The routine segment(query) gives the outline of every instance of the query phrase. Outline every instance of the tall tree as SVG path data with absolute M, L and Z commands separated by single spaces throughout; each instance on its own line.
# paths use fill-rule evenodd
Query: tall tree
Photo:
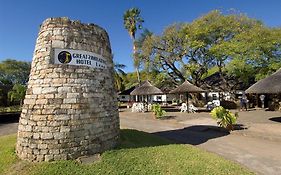
M 144 59 L 154 65 L 159 66 L 160 71 L 165 71 L 174 81 L 176 83 L 188 79 L 198 86 L 204 84 L 204 78 L 209 74 L 209 70 L 213 68 L 218 70 L 220 78 L 225 83 L 226 91 L 229 83 L 226 82 L 228 78 L 225 78 L 226 72 L 226 65 L 230 63 L 234 58 L 234 53 L 241 56 L 242 47 L 249 48 L 252 44 L 246 47 L 241 45 L 240 50 L 238 49 L 239 43 L 242 43 L 243 38 L 245 38 L 245 44 L 251 42 L 246 36 L 247 36 L 256 35 L 253 29 L 260 27 L 265 28 L 261 23 L 261 22 L 240 14 L 234 14 L 224 15 L 217 11 L 211 11 L 211 12 L 195 20 L 191 23 L 175 24 L 168 26 L 161 35 L 157 36 L 154 35 L 145 39 L 141 52 L 145 55 Z M 277 42 L 273 40 L 273 36 L 278 37 L 277 31 L 274 35 L 259 34 L 276 44 L 272 47 L 266 46 L 267 50 L 266 53 L 273 53 L 277 55 L 281 53 L 276 51 Z M 237 60 L 232 63 L 249 72 L 251 72 L 247 65 L 238 64 Z M 256 47 L 256 44 L 253 50 L 259 50 L 264 47 Z M 240 72 L 234 69 L 230 71 L 239 73 Z M 237 74 L 238 77 L 244 74 Z M 249 54 L 251 49 L 247 49 Z M 245 80 L 247 78 L 243 77 L 241 79 Z M 244 36 L 238 37 L 244 33 Z M 251 54 L 253 58 L 255 54 Z M 265 42 L 261 41 L 260 44 Z M 250 58 L 248 54 L 247 58 Z
M 133 51 L 134 67 L 135 67 L 138 79 L 139 83 L 140 82 L 139 69 L 139 61 L 136 56 L 136 44 L 135 42 L 137 29 L 142 29 L 142 24 L 144 21 L 140 15 L 141 11 L 137 8 L 131 8 L 125 12 L 123 16 L 124 24 L 125 29 L 127 29 L 129 34 L 133 41 Z
M 141 49 L 146 39 L 152 36 L 153 34 L 152 32 L 147 29 L 144 29 L 142 33 L 140 35 L 136 40 L 135 42 L 136 48 L 136 55 L 135 53 L 136 58 L 139 62 L 139 68 L 144 70 L 148 72 L 149 72 L 151 69 L 152 71 L 151 66 L 149 61 L 145 61 L 145 55 L 143 55 Z M 144 79 L 148 79 L 148 77 L 144 77 Z M 140 77 L 142 78 L 141 75 Z M 148 75 L 147 73 L 146 75 Z
M 142 57 L 145 62 L 150 62 L 150 66 L 156 69 L 169 75 L 173 79 L 174 83 L 180 80 L 184 82 L 185 78 L 181 68 L 184 63 L 182 59 L 186 56 L 186 49 L 184 46 L 184 40 L 185 38 L 181 31 L 182 31 L 183 25 L 181 24 L 175 24 L 166 28 L 161 36 L 157 36 L 153 35 L 146 38 L 141 49 L 141 51 L 144 56 Z
M 28 80 L 30 71 L 30 66 L 31 66 L 29 62 L 19 61 L 11 59 L 6 59 L 0 63 L 0 80 L 2 83 L 3 84 L 15 84 L 17 83 L 22 84 L 26 84 Z
M 229 64 L 227 71 L 235 75 L 239 75 L 247 81 L 249 78 L 253 77 L 257 80 L 264 78 L 269 75 L 273 73 L 281 67 L 281 28 L 268 28 L 262 25 L 257 25 L 250 30 L 252 31 L 242 32 L 234 38 L 233 38 L 232 42 L 228 43 L 221 47 L 226 54 L 230 55 L 234 59 Z M 234 68 L 237 71 L 233 72 Z M 246 66 L 248 68 L 245 70 Z M 249 71 L 252 73 L 247 73 Z
M 115 84 L 115 88 L 117 91 L 121 91 L 125 89 L 124 80 L 124 79 L 126 76 L 126 74 L 123 69 L 126 67 L 124 64 L 114 63 L 114 74 Z

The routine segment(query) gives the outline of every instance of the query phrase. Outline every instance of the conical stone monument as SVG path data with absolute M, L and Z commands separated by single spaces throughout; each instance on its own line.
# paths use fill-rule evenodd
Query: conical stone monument
M 74 159 L 81 156 L 99 153 L 112 148 L 117 144 L 119 133 L 119 121 L 117 99 L 117 95 L 114 88 L 113 71 L 114 71 L 110 44 L 108 35 L 105 30 L 98 26 L 93 24 L 83 24 L 78 21 L 72 21 L 67 18 L 49 18 L 41 25 L 35 48 L 27 90 L 19 123 L 16 151 L 18 156 L 22 159 L 30 161 L 45 161 Z

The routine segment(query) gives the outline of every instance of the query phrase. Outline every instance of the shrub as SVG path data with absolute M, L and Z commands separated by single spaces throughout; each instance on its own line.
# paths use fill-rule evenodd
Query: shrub
M 164 116 L 166 112 L 167 111 L 163 110 L 159 104 L 153 104 L 152 106 L 152 110 L 155 117 L 156 118 L 160 118 Z
M 214 108 L 211 112 L 212 119 L 213 118 L 217 120 L 217 124 L 221 127 L 225 128 L 230 131 L 234 129 L 234 126 L 233 126 L 236 122 L 238 117 L 238 113 L 233 114 L 228 110 L 224 108 L 221 106 Z
M 15 84 L 12 89 L 12 90 L 8 92 L 9 101 L 12 103 L 16 102 L 20 102 L 19 103 L 21 106 L 25 97 L 26 89 L 27 89 L 26 86 L 19 84 Z
M 15 112 L 21 112 L 21 107 L 18 105 L 14 106 L 4 107 L 0 107 L 0 112 L 4 113 Z
M 203 100 L 196 100 L 193 102 L 194 106 L 199 107 L 204 107 L 205 103 L 205 101 Z
M 231 101 L 223 100 L 225 101 L 221 101 L 220 105 L 225 108 L 228 109 L 237 109 L 238 106 L 236 102 L 232 101 Z

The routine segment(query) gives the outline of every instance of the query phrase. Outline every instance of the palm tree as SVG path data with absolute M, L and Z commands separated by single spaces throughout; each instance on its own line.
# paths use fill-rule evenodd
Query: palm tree
M 142 24 L 144 21 L 140 15 L 140 10 L 137 8 L 131 8 L 124 13 L 123 17 L 124 21 L 124 25 L 125 29 L 127 29 L 129 34 L 133 41 L 133 49 L 134 67 L 135 67 L 139 83 L 140 81 L 140 77 L 138 67 L 139 64 L 137 59 L 136 56 L 136 52 L 135 37 L 137 29 L 141 29 L 142 28 Z
M 117 63 L 114 63 L 114 75 L 115 83 L 115 87 L 117 91 L 121 91 L 125 89 L 125 87 L 123 83 L 124 82 L 124 78 L 126 75 L 126 74 L 123 69 L 127 66 L 126 65 Z

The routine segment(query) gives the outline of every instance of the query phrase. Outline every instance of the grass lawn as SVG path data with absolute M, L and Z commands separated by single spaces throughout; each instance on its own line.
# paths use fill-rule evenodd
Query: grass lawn
M 121 140 L 118 148 L 106 152 L 102 154 L 102 160 L 92 164 L 86 165 L 78 163 L 75 161 L 60 161 L 48 163 L 31 163 L 18 160 L 14 152 L 15 148 L 16 136 L 14 135 L 0 137 L 0 174 L 26 174 L 55 175 L 61 174 L 66 175 L 91 174 L 129 174 L 146 174 L 150 175 L 155 174 L 171 174 L 175 175 L 186 174 L 206 174 L 210 175 L 225 174 L 253 174 L 253 173 L 237 164 L 222 158 L 214 154 L 203 151 L 193 146 L 178 144 L 174 144 L 166 140 L 150 134 L 134 130 L 123 129 L 121 132 Z

